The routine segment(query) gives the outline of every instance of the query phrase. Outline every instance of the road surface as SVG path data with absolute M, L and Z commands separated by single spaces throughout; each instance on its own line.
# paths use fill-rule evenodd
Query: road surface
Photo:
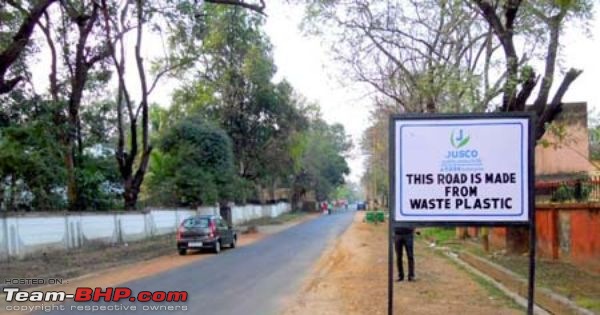
M 231 250 L 226 250 L 207 259 L 145 278 L 119 285 L 119 287 L 130 287 L 134 293 L 141 291 L 187 291 L 189 296 L 187 303 L 146 303 L 122 301 L 115 303 L 65 303 L 65 311 L 55 311 L 50 314 L 78 314 L 83 312 L 70 308 L 77 305 L 107 305 L 136 306 L 136 311 L 99 311 L 94 313 L 105 314 L 126 314 L 139 313 L 162 314 L 195 314 L 228 315 L 277 314 L 281 312 L 285 301 L 300 287 L 300 282 L 320 256 L 329 243 L 341 235 L 352 222 L 353 212 L 343 212 L 328 216 L 324 216 L 299 224 L 251 245 Z M 166 306 L 168 305 L 187 305 L 187 311 L 179 310 L 165 310 L 143 311 L 142 306 Z M 44 311 L 36 314 L 49 314 Z

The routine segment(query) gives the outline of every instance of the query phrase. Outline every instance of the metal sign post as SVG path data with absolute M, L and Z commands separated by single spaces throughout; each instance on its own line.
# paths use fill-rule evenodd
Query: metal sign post
M 534 190 L 534 116 L 528 113 L 489 113 L 485 114 L 412 114 L 394 115 L 390 117 L 389 138 L 390 199 L 388 262 L 388 315 L 393 313 L 394 227 L 451 226 L 455 227 L 466 226 L 529 226 L 530 250 L 528 301 L 528 314 L 533 314 L 535 279 L 535 248 L 536 244 Z

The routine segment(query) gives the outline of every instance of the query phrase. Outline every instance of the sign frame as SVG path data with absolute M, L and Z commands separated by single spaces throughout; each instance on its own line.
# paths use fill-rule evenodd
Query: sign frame
M 529 227 L 529 259 L 528 296 L 527 314 L 533 314 L 534 306 L 536 238 L 535 223 L 535 190 L 534 186 L 535 180 L 535 128 L 536 118 L 533 112 L 495 112 L 491 113 L 461 114 L 453 114 L 406 113 L 389 115 L 389 158 L 389 235 L 388 258 L 388 314 L 393 314 L 393 289 L 394 261 L 394 227 L 431 227 L 435 226 L 448 227 Z M 399 222 L 395 220 L 397 196 L 396 177 L 397 173 L 396 166 L 396 122 L 400 120 L 413 120 L 417 121 L 434 120 L 480 120 L 482 119 L 488 120 L 501 119 L 524 119 L 528 121 L 527 133 L 525 138 L 528 139 L 526 169 L 528 175 L 527 180 L 527 200 L 525 201 L 528 206 L 528 221 L 470 221 L 466 220 L 446 222 L 436 221 L 403 221 Z
M 534 157 L 535 150 L 534 125 L 534 117 L 532 113 L 522 112 L 510 112 L 506 113 L 459 114 L 399 114 L 390 116 L 389 125 L 389 150 L 390 188 L 389 203 L 393 226 L 415 227 L 436 226 L 456 227 L 465 226 L 526 226 L 528 225 L 534 211 Z M 528 200 L 525 201 L 528 207 L 528 221 L 517 222 L 511 221 L 467 221 L 469 220 L 459 221 L 442 222 L 436 221 L 432 222 L 422 221 L 396 221 L 395 215 L 397 190 L 396 183 L 396 177 L 397 173 L 395 160 L 396 140 L 395 128 L 397 120 L 413 120 L 417 121 L 434 120 L 438 121 L 441 120 L 477 120 L 479 119 L 493 120 L 496 119 L 527 119 L 529 125 L 526 131 L 526 139 L 528 139 L 527 150 L 528 155 L 526 171 L 528 175 L 526 186 Z

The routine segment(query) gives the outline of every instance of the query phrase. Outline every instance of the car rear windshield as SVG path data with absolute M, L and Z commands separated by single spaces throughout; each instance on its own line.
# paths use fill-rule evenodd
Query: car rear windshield
M 208 218 L 188 218 L 183 221 L 182 225 L 187 228 L 198 227 L 202 228 L 206 228 L 209 226 L 209 222 Z

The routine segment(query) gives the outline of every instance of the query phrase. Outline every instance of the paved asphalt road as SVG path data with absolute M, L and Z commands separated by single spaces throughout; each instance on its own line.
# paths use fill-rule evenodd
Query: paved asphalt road
M 122 301 L 117 303 L 69 303 L 65 305 L 67 311 L 55 311 L 51 314 L 78 314 L 82 311 L 71 310 L 71 305 L 118 305 L 127 306 L 136 305 L 137 309 L 134 313 L 163 314 L 203 314 L 252 315 L 277 314 L 282 308 L 284 299 L 292 297 L 299 288 L 302 280 L 330 242 L 339 236 L 351 223 L 354 212 L 347 212 L 317 218 L 292 227 L 256 243 L 232 250 L 224 250 L 218 255 L 185 266 L 121 285 L 130 288 L 136 293 L 140 291 L 187 291 L 189 295 L 187 303 L 146 303 Z M 160 306 L 187 305 L 188 311 L 170 311 L 166 310 L 144 311 L 143 306 Z M 132 314 L 132 311 L 97 311 L 103 314 Z M 37 314 L 49 314 L 41 312 Z

